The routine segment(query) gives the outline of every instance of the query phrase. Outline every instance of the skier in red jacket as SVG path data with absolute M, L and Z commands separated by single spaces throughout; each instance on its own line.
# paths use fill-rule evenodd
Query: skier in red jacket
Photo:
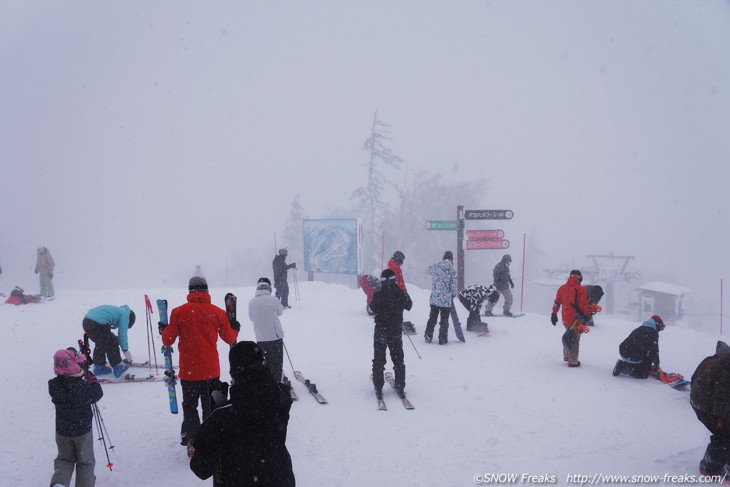
M 396 283 L 401 290 L 407 291 L 402 272 L 402 267 L 405 257 L 404 253 L 400 251 L 395 251 L 392 258 L 388 261 L 388 269 L 392 270 L 395 273 Z
M 203 420 L 211 413 L 211 386 L 215 387 L 219 382 L 220 372 L 220 364 L 217 346 L 218 335 L 227 344 L 234 344 L 241 326 L 237 323 L 229 323 L 226 311 L 212 304 L 205 277 L 195 276 L 189 280 L 189 293 L 187 297 L 187 303 L 172 310 L 167 327 L 161 324 L 160 329 L 163 344 L 170 347 L 179 337 L 179 377 L 181 382 L 183 418 L 181 429 L 181 444 L 188 447 L 188 454 L 192 455 L 192 442 L 201 424 L 201 419 L 198 413 L 198 401 L 201 405 Z
M 551 321 L 555 326 L 558 320 L 557 314 L 562 305 L 562 322 L 566 329 L 563 338 L 563 349 L 564 361 L 568 362 L 568 367 L 580 367 L 580 361 L 578 360 L 580 335 L 589 331 L 585 324 L 593 314 L 589 305 L 586 288 L 581 285 L 582 277 L 580 270 L 571 270 L 567 283 L 559 288 L 552 308 Z

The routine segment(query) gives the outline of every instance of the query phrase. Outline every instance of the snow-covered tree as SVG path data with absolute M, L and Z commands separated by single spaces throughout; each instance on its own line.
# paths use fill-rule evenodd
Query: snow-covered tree
M 368 152 L 368 161 L 362 164 L 367 170 L 367 180 L 366 184 L 356 189 L 351 197 L 356 203 L 356 210 L 363 226 L 363 263 L 364 269 L 369 269 L 379 266 L 379 258 L 381 247 L 381 236 L 387 223 L 392 220 L 393 213 L 387 201 L 387 192 L 390 188 L 395 195 L 396 185 L 388 178 L 387 169 L 400 169 L 403 162 L 401 158 L 393 153 L 385 143 L 392 139 L 389 125 L 380 121 L 377 109 L 373 116 L 373 121 L 370 135 L 364 143 L 363 149 Z
M 285 229 L 283 236 L 283 241 L 281 247 L 286 247 L 289 254 L 288 261 L 303 264 L 303 221 L 306 217 L 305 213 L 300 201 L 300 194 L 297 194 L 292 203 L 289 216 L 286 222 Z M 303 265 L 299 265 L 303 269 Z

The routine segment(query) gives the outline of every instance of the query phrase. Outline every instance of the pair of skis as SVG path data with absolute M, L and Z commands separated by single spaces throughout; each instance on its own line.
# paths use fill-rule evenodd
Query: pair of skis
M 392 373 L 388 371 L 389 372 L 385 372 L 384 377 L 386 381 L 397 393 L 399 391 L 396 387 L 395 380 Z M 398 395 L 405 409 L 410 410 L 414 409 L 413 405 L 404 393 Z M 377 398 L 378 404 L 378 409 L 383 411 L 387 410 L 387 406 L 382 396 Z

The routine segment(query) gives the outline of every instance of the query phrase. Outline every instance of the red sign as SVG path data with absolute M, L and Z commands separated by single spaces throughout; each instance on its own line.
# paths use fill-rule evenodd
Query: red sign
M 467 240 L 465 243 L 465 247 L 467 250 L 486 249 L 507 249 L 510 244 L 508 240 Z
M 465 232 L 468 239 L 477 240 L 498 239 L 502 239 L 504 236 L 504 231 L 500 230 L 466 230 Z

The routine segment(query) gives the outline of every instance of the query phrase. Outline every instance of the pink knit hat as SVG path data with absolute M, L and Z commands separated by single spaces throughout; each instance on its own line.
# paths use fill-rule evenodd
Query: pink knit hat
M 69 376 L 77 375 L 82 371 L 77 361 L 77 358 L 73 351 L 63 349 L 56 352 L 54 356 L 54 372 L 58 375 L 71 375 Z

